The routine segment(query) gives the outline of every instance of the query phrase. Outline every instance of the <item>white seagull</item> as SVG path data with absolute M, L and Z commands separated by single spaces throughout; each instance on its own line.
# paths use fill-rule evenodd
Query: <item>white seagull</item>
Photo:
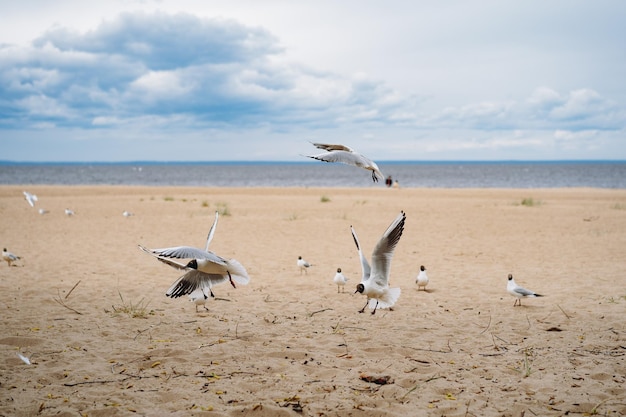
M 371 257 L 372 263 L 371 269 L 367 260 L 363 255 L 355 230 L 351 225 L 352 234 L 359 253 L 363 274 L 361 283 L 357 285 L 355 293 L 358 292 L 367 296 L 367 302 L 359 312 L 363 313 L 368 304 L 372 310 L 372 314 L 375 314 L 377 308 L 391 308 L 397 301 L 401 292 L 400 288 L 389 288 L 389 276 L 392 258 L 394 250 L 403 232 L 406 217 L 405 212 L 401 212 L 387 229 L 375 247 Z
M 129 217 L 135 215 L 131 212 L 127 211 L 123 211 L 122 215 L 125 217 Z
M 166 295 L 172 298 L 177 298 L 184 295 L 188 295 L 199 289 L 205 292 L 207 291 L 214 297 L 211 287 L 218 284 L 228 281 L 236 288 L 235 282 L 244 285 L 248 284 L 250 279 L 245 268 L 235 259 L 228 260 L 217 255 L 212 252 L 188 246 L 181 246 L 158 249 L 149 249 L 139 245 L 140 249 L 152 255 L 162 262 L 177 269 L 188 271 L 177 279 L 168 290 Z M 209 233 L 206 245 L 207 249 L 213 236 L 215 224 L 218 216 L 216 212 L 216 220 Z M 191 259 L 187 264 L 179 263 L 168 258 L 185 259 Z
M 37 196 L 26 191 L 23 191 L 24 197 L 31 207 L 34 207 L 35 204 L 38 200 Z
M 72 216 L 76 214 L 75 213 L 73 210 L 66 208 L 65 210 L 65 214 L 68 216 Z
M 297 266 L 300 270 L 301 275 L 303 271 L 304 271 L 306 275 L 308 268 L 312 266 L 310 263 L 305 260 L 300 256 L 299 255 L 297 262 Z
M 344 292 L 344 288 L 348 280 L 342 273 L 342 272 L 341 268 L 337 268 L 337 271 L 333 279 L 333 281 L 337 286 L 338 290 L 338 294 L 340 292 L 340 288 L 341 288 L 341 292 Z
M 429 279 L 426 272 L 426 268 L 422 265 L 420 267 L 420 271 L 416 278 L 416 283 L 418 287 L 418 292 L 420 288 L 423 288 L 425 292 L 426 291 L 426 287 L 429 282 Z
M 40 215 L 44 215 L 49 213 L 49 211 L 43 208 L 40 208 L 38 211 Z
M 383 179 L 384 177 L 382 173 L 379 169 L 376 163 L 363 155 L 356 152 L 352 149 L 346 146 L 338 144 L 333 144 L 311 143 L 317 148 L 326 150 L 326 153 L 315 155 L 306 155 L 310 158 L 325 162 L 336 162 L 354 166 L 372 171 L 372 178 L 374 182 L 378 182 L 379 178 Z
M 8 263 L 8 266 L 12 266 L 12 263 L 17 261 L 18 260 L 22 258 L 10 252 L 5 248 L 4 247 L 2 254 L 2 259 Z
M 521 298 L 530 297 L 539 297 L 544 296 L 519 286 L 515 282 L 511 273 L 508 276 L 507 290 L 512 296 L 517 297 L 515 301 L 514 306 L 518 305 L 521 306 Z

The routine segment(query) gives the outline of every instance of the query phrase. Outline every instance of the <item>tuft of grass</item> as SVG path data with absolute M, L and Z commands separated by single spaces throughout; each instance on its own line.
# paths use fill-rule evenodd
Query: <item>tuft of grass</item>
M 613 209 L 618 210 L 626 210 L 626 204 L 619 203 L 615 203 L 612 207 Z
M 330 202 L 331 200 L 328 196 L 324 195 L 322 195 L 320 199 L 321 202 L 323 203 Z
M 294 221 L 298 219 L 298 215 L 297 213 L 294 213 L 290 214 L 287 218 L 287 220 L 292 221 Z
M 533 371 L 532 368 L 532 364 L 530 359 L 532 358 L 532 351 L 529 352 L 529 349 L 524 349 L 524 357 L 521 369 L 522 376 L 525 378 L 530 376 Z
M 532 198 L 523 198 L 520 204 L 523 206 L 530 207 L 538 206 L 542 204 L 540 200 L 535 200 Z
M 170 196 L 166 196 L 165 198 L 164 196 L 164 201 L 174 201 L 174 198 Z
M 215 205 L 217 205 L 217 210 L 221 216 L 230 216 L 231 214 L 228 204 L 224 202 L 219 202 Z
M 121 301 L 121 304 L 117 306 L 112 306 L 114 312 L 120 314 L 126 314 L 132 318 L 146 318 L 150 315 L 154 315 L 154 311 L 148 309 L 148 303 L 142 298 L 139 302 L 135 304 L 131 301 L 127 302 L 123 297 L 121 293 L 118 291 L 119 296 Z
M 201 206 L 207 208 L 209 207 L 209 202 L 205 200 L 203 202 L 202 200 Z

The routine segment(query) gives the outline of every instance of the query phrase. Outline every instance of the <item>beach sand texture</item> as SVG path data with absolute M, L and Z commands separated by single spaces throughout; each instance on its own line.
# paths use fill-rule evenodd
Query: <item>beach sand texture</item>
M 82 186 L 0 186 L 0 245 L 23 258 L 14 267 L 0 266 L 0 416 L 123 416 L 130 415 L 169 416 L 501 416 L 626 415 L 626 190 L 574 189 L 531 189 L 243 188 L 197 188 Z M 222 214 L 210 249 L 222 257 L 238 259 L 247 269 L 252 282 L 234 289 L 227 283 L 214 287 L 215 298 L 197 312 L 188 298 L 170 299 L 164 294 L 181 273 L 137 249 L 138 243 L 151 248 L 186 245 L 203 248 L 217 209 Z M 353 294 L 362 272 L 350 229 L 353 224 L 368 259 L 379 238 L 401 209 L 407 213 L 406 227 L 393 257 L 390 282 L 403 290 L 395 309 L 359 314 L 366 297 Z M 546 296 L 522 300 L 521 308 L 505 290 L 509 272 L 520 285 Z M 415 279 L 423 263 L 431 279 L 426 291 L 417 291 Z M 345 293 L 339 293 L 332 279 L 338 266 L 349 280 Z M 35 209 L 30 207 L 21 193 L 25 189 L 40 197 Z M 314 265 L 302 275 L 295 263 L 299 255 Z M 66 207 L 77 212 L 72 218 L 63 214 Z M 37 214 L 39 206 L 50 211 L 46 215 Z M 17 354 L 30 358 L 30 366 Z M 124 209 L 135 214 L 124 218 Z

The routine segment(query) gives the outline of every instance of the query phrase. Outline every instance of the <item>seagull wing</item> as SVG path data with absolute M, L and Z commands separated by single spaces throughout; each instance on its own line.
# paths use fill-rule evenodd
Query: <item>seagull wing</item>
M 354 151 L 350 148 L 344 145 L 338 144 L 329 144 L 315 143 L 311 142 L 312 144 L 313 145 L 319 149 L 323 149 L 329 151 L 333 151 L 340 150 L 349 152 L 353 152 Z
M 372 255 L 372 277 L 377 285 L 382 286 L 388 285 L 388 281 L 392 258 L 396 246 L 403 232 L 405 223 L 406 216 L 404 212 L 401 212 L 387 229 L 377 244 Z
M 210 229 L 207 238 L 206 246 L 205 247 L 205 251 L 209 252 L 208 251 L 209 245 L 213 238 L 217 225 L 219 214 L 216 210 L 215 217 L 215 219 L 213 224 Z
M 173 298 L 177 298 L 181 296 L 190 294 L 197 289 L 201 289 L 210 288 L 214 285 L 219 284 L 228 280 L 228 275 L 213 274 L 209 274 L 196 270 L 190 270 L 175 281 L 166 293 L 167 296 Z
M 354 241 L 357 247 L 361 263 L 362 269 L 362 278 L 361 282 L 367 281 L 370 277 L 371 269 L 369 264 L 367 260 L 364 256 L 359 243 L 358 238 L 355 231 L 351 225 L 351 230 Z
M 532 291 L 531 291 L 519 286 L 518 286 L 513 289 L 514 292 L 522 295 L 523 296 L 532 296 L 537 295 Z
M 139 248 L 153 255 L 166 258 L 189 259 L 205 259 L 221 265 L 226 265 L 227 261 L 219 256 L 211 252 L 188 246 L 180 246 L 167 248 L 153 249 L 147 249 L 140 245 Z

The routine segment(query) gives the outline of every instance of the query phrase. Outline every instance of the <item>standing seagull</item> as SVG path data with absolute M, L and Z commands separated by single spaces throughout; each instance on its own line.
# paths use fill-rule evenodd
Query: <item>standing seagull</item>
M 16 261 L 22 258 L 10 252 L 5 248 L 4 247 L 2 254 L 2 256 L 3 260 L 7 262 L 9 267 L 13 265 L 11 264 Z
M 210 287 L 228 281 L 236 288 L 234 280 L 243 285 L 248 284 L 250 279 L 245 268 L 235 259 L 228 260 L 217 255 L 212 252 L 188 246 L 181 246 L 158 249 L 149 249 L 139 245 L 140 249 L 152 255 L 162 262 L 177 269 L 188 271 L 175 281 L 165 294 L 169 297 L 177 298 L 183 295 L 188 295 L 199 289 L 210 292 L 211 297 L 215 297 Z M 178 263 L 168 258 L 191 259 L 187 264 Z M 205 248 L 207 248 L 213 236 L 214 226 L 209 233 Z
M 372 314 L 375 314 L 377 308 L 390 308 L 395 304 L 399 297 L 401 292 L 400 288 L 389 288 L 389 276 L 392 258 L 394 250 L 403 232 L 406 216 L 402 210 L 401 212 L 387 229 L 375 247 L 371 257 L 372 263 L 371 269 L 367 260 L 363 255 L 355 230 L 351 225 L 353 238 L 359 253 L 363 274 L 361 283 L 357 285 L 355 293 L 358 292 L 367 296 L 367 302 L 359 312 L 363 313 L 368 304 L 372 310 Z
M 341 287 L 341 292 L 344 292 L 344 288 L 348 280 L 342 273 L 342 272 L 341 268 L 337 268 L 337 271 L 333 279 L 333 282 L 337 285 L 338 289 L 338 294 L 340 289 Z
M 326 150 L 328 152 L 316 155 L 308 155 L 308 157 L 325 162 L 336 162 L 354 166 L 372 171 L 372 178 L 374 182 L 378 182 L 379 178 L 383 179 L 384 177 L 382 173 L 379 169 L 376 163 L 363 155 L 356 152 L 352 149 L 346 146 L 338 144 L 333 144 L 311 143 L 317 148 Z
M 24 197 L 31 207 L 34 207 L 35 204 L 38 200 L 37 196 L 26 191 L 23 191 Z
M 304 270 L 305 274 L 307 273 L 308 268 L 312 266 L 310 263 L 303 259 L 301 258 L 303 257 L 299 256 L 297 261 L 297 265 L 300 270 L 301 275 Z
M 418 286 L 418 290 L 423 287 L 424 291 L 426 291 L 426 287 L 429 282 L 429 279 L 426 272 L 426 268 L 422 265 L 420 267 L 420 271 L 416 278 L 416 281 L 415 281 Z
M 511 273 L 508 276 L 507 291 L 513 296 L 517 298 L 515 301 L 514 306 L 518 305 L 521 306 L 521 298 L 528 297 L 539 297 L 544 296 L 534 292 L 521 287 L 516 284 Z
M 75 212 L 72 210 L 68 208 L 65 209 L 65 214 L 69 217 L 73 216 L 74 214 L 75 216 Z

